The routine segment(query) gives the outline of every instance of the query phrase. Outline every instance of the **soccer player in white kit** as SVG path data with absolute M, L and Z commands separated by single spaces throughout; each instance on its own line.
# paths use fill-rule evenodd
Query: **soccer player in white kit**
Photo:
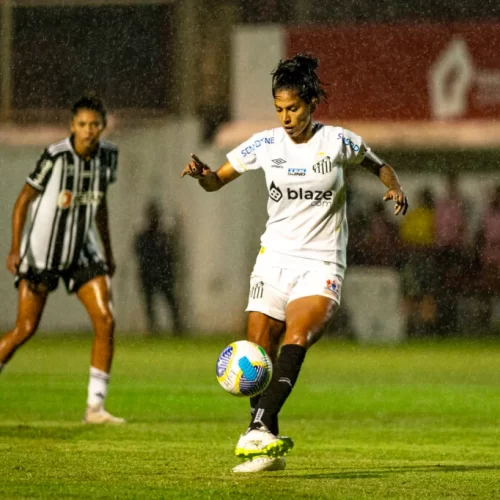
M 63 280 L 69 293 L 75 293 L 89 314 L 95 333 L 92 351 L 87 403 L 84 419 L 88 424 L 123 423 L 124 419 L 113 416 L 103 408 L 107 396 L 113 352 L 114 318 L 111 300 L 110 277 L 114 274 L 115 265 L 110 241 L 106 193 L 109 185 L 116 180 L 118 150 L 114 144 L 99 139 L 106 125 L 106 110 L 101 100 L 94 96 L 83 96 L 72 107 L 71 136 L 50 146 L 45 150 L 32 173 L 28 176 L 15 204 L 12 219 L 13 234 L 10 253 L 7 258 L 7 268 L 14 276 L 19 295 L 18 313 L 15 328 L 0 338 L 0 372 L 17 350 L 35 334 L 49 294 L 58 287 L 59 278 Z M 98 232 L 104 247 L 104 257 L 97 243 Z
M 293 440 L 279 435 L 278 414 L 295 384 L 308 348 L 318 341 L 327 322 L 332 318 L 340 304 L 342 284 L 346 267 L 347 228 L 344 171 L 354 165 L 361 165 L 377 175 L 388 189 L 383 200 L 395 200 L 395 214 L 406 214 L 408 203 L 395 171 L 375 155 L 359 136 L 341 127 L 327 126 L 313 121 L 312 115 L 319 102 L 326 96 L 316 72 L 318 61 L 308 55 L 297 55 L 290 59 L 280 61 L 272 76 L 272 90 L 275 108 L 281 127 L 258 133 L 229 153 L 225 164 L 214 172 L 194 155 L 181 174 L 194 177 L 206 191 L 216 191 L 246 172 L 260 168 L 264 170 L 268 192 L 268 219 L 265 231 L 261 238 L 261 248 L 251 276 L 248 306 L 248 340 L 261 345 L 273 359 L 273 377 L 268 387 L 262 394 L 251 399 L 251 424 L 236 445 L 236 455 L 247 460 L 234 468 L 233 472 L 253 472 L 285 469 L 284 457 L 293 446 Z

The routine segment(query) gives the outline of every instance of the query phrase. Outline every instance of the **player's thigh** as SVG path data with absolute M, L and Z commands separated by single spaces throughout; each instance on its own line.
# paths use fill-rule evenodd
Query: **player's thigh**
M 263 313 L 255 311 L 249 312 L 247 334 L 247 339 L 263 347 L 274 362 L 276 359 L 279 347 L 280 340 L 285 330 L 285 322 L 273 318 Z
M 291 292 L 286 311 L 286 331 L 284 343 L 298 344 L 309 347 L 320 338 L 327 324 L 333 317 L 340 303 L 344 272 L 344 267 L 331 263 L 304 270 L 299 276 Z
M 286 329 L 283 344 L 294 344 L 301 345 L 308 348 L 320 339 L 326 325 L 333 317 L 338 307 L 338 303 L 330 297 L 319 295 L 313 295 L 295 299 L 288 304 L 286 314 Z
M 30 284 L 26 279 L 22 279 L 19 283 L 18 288 L 18 306 L 17 325 L 25 328 L 34 332 L 38 325 L 40 320 L 48 297 L 49 291 L 44 289 L 33 289 Z

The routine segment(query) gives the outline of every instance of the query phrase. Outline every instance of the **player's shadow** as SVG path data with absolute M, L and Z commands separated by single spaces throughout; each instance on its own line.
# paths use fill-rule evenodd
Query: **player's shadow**
M 490 471 L 500 470 L 500 465 L 439 465 L 417 466 L 401 466 L 393 467 L 389 466 L 385 467 L 378 467 L 374 469 L 360 470 L 355 470 L 351 469 L 342 471 L 342 470 L 331 471 L 327 472 L 325 468 L 317 469 L 318 473 L 300 474 L 287 474 L 286 477 L 296 477 L 302 479 L 323 479 L 327 478 L 332 479 L 363 479 L 382 478 L 391 475 L 417 472 L 424 473 L 446 473 L 453 472 Z

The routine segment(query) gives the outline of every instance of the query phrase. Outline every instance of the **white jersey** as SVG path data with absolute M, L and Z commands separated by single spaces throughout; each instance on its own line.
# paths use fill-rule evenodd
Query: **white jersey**
M 103 261 L 100 250 L 94 221 L 98 206 L 107 191 L 108 185 L 116 180 L 116 174 L 118 150 L 114 144 L 106 141 L 100 141 L 98 149 L 91 159 L 85 161 L 76 154 L 73 148 L 71 139 L 67 138 L 48 147 L 41 156 L 34 170 L 25 181 L 39 191 L 39 195 L 31 206 L 29 221 L 25 229 L 21 250 L 22 258 L 20 270 L 24 270 L 29 266 L 39 269 L 57 270 L 61 271 L 75 265 L 87 265 L 91 262 Z
M 226 155 L 235 170 L 240 173 L 260 168 L 264 170 L 269 196 L 267 209 L 268 219 L 261 243 L 264 248 L 286 255 L 335 263 L 340 266 L 346 267 L 346 250 L 348 235 L 346 215 L 346 191 L 344 179 L 344 169 L 350 165 L 359 164 L 370 150 L 359 136 L 341 127 L 326 126 L 317 123 L 315 135 L 305 144 L 295 144 L 281 127 L 258 133 Z

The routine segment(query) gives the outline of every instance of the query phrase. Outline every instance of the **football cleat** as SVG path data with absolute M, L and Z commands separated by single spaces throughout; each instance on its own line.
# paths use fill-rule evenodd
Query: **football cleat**
M 278 471 L 286 469 L 286 462 L 284 457 L 278 457 L 258 456 L 250 460 L 249 460 L 233 468 L 231 472 L 238 473 L 248 473 L 270 471 Z
M 287 437 L 277 437 L 266 429 L 251 429 L 241 436 L 235 448 L 235 453 L 238 457 L 250 459 L 258 456 L 281 457 L 287 454 L 293 447 L 293 442 L 291 438 Z
M 103 405 L 87 406 L 83 420 L 84 423 L 93 424 L 122 424 L 126 422 L 125 419 L 113 416 L 109 412 L 105 411 Z

